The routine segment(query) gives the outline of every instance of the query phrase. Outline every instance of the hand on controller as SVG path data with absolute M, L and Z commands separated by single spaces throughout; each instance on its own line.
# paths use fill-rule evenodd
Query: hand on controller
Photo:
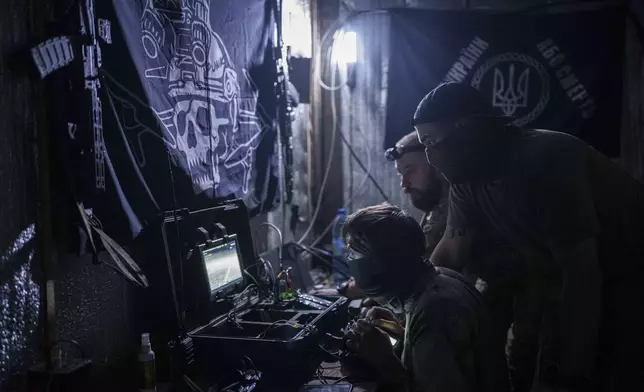
M 382 370 L 386 369 L 392 361 L 397 361 L 389 337 L 377 327 L 365 319 L 360 319 L 353 323 L 345 333 L 346 343 L 348 349 L 372 365 L 377 369 Z
M 405 328 L 400 323 L 394 314 L 394 313 L 387 309 L 382 307 L 371 307 L 366 312 L 364 318 L 370 323 L 378 327 L 397 340 L 404 340 Z
M 368 297 L 363 300 L 362 305 L 365 308 L 369 308 L 380 305 L 373 299 Z

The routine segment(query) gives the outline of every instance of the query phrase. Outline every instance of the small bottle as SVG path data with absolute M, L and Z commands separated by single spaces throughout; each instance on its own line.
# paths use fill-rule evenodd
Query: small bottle
M 278 292 L 279 296 L 278 298 L 282 300 L 285 300 L 287 296 L 287 289 L 285 280 L 283 278 L 278 280 Z
M 334 283 L 338 283 L 347 279 L 339 271 L 346 272 L 347 268 L 344 262 L 346 262 L 347 250 L 344 243 L 344 239 L 342 233 L 343 227 L 346 221 L 347 216 L 344 208 L 339 208 L 332 228 L 332 238 L 333 260 L 332 264 L 333 268 L 332 275 Z
M 141 392 L 156 392 L 156 380 L 155 357 L 155 353 L 151 350 L 150 337 L 149 333 L 143 333 L 141 336 L 141 346 L 138 358 L 141 375 L 141 384 L 139 390 Z

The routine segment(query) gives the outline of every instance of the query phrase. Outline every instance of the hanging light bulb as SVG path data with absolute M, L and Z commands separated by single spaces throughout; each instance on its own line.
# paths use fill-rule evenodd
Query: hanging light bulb
M 336 36 L 333 47 L 333 58 L 336 63 L 341 64 L 355 64 L 357 61 L 357 36 L 355 31 L 340 31 Z

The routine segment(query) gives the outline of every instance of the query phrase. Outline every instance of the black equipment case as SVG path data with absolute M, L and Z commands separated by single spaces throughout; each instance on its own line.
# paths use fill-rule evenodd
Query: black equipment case
M 320 361 L 320 344 L 327 333 L 340 330 L 348 321 L 347 299 L 342 297 L 318 297 L 294 292 L 287 300 L 276 300 L 275 290 L 264 287 L 257 272 L 264 263 L 255 253 L 247 210 L 242 200 L 229 200 L 213 208 L 190 212 L 186 210 L 165 213 L 161 229 L 169 275 L 174 291 L 180 293 L 173 298 L 177 316 L 184 337 L 182 345 L 190 347 L 192 362 L 199 373 L 220 379 L 250 366 L 262 372 L 263 384 L 297 384 L 312 376 Z M 227 284 L 225 292 L 211 292 L 207 290 L 209 270 L 205 269 L 206 259 L 196 254 L 206 248 L 219 247 L 234 241 L 242 278 Z

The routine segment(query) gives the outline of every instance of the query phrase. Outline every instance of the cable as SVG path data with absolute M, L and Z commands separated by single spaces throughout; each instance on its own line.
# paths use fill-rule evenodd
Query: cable
M 372 164 L 371 157 L 368 153 L 367 155 L 367 168 L 365 168 L 366 173 L 357 189 L 359 190 L 364 187 L 368 179 L 372 179 L 373 183 L 377 185 L 374 178 L 370 174 Z M 314 248 L 326 235 L 332 228 L 335 223 L 335 220 L 332 220 L 322 232 L 311 244 Z M 343 204 L 348 205 L 359 195 L 354 194 Z M 362 135 L 366 140 L 366 135 L 360 126 L 356 128 L 362 133 Z M 383 192 L 383 195 L 387 201 L 389 200 Z M 349 145 L 350 150 L 352 150 Z
M 269 262 L 262 258 L 260 258 L 260 259 L 264 265 L 268 272 L 268 270 L 270 270 L 270 274 L 272 281 L 272 282 L 275 287 L 277 285 L 277 281 L 275 272 L 272 266 Z
M 264 338 L 268 331 L 273 328 L 275 327 L 287 325 L 294 326 L 292 327 L 296 328 L 300 325 L 289 320 L 281 319 L 283 320 L 278 320 L 272 323 L 261 333 L 256 338 L 260 339 Z
M 367 163 L 368 167 L 366 168 L 363 167 L 366 173 L 359 185 L 358 190 L 362 189 L 370 178 L 373 183 L 380 191 L 381 195 L 385 198 L 386 202 L 390 200 L 376 181 L 371 174 L 371 156 L 367 154 Z M 311 242 L 311 246 L 317 245 L 332 228 L 335 223 L 335 220 L 332 220 L 317 238 Z M 354 194 L 344 203 L 345 207 L 351 203 L 358 195 Z M 348 143 L 347 142 L 347 146 L 352 154 L 356 154 Z M 363 131 L 359 126 L 358 128 L 366 139 L 366 136 Z M 356 159 L 360 164 L 361 162 L 357 158 Z M 343 138 L 345 136 L 341 134 Z
M 299 244 L 298 246 L 307 250 L 311 252 L 314 252 L 319 255 L 328 257 L 332 257 L 333 255 L 331 252 L 318 248 L 302 244 Z
M 255 284 L 259 287 L 260 286 L 256 278 L 252 276 L 253 275 L 248 272 L 249 271 L 243 270 L 244 273 L 253 280 L 254 284 Z M 242 293 L 249 287 L 251 286 L 249 285 Z
M 308 227 L 302 236 L 297 242 L 301 243 L 306 239 L 313 228 L 321 207 L 321 204 L 328 179 L 332 163 L 332 159 L 335 148 L 335 138 L 338 131 L 338 127 L 336 103 L 336 96 L 332 93 L 331 108 L 333 120 L 333 124 L 331 138 L 331 146 L 323 179 L 320 187 L 317 202 Z M 349 16 L 343 19 L 339 19 L 331 25 L 321 40 L 320 47 L 316 55 L 321 57 L 321 53 L 327 42 L 330 36 L 334 36 L 336 31 L 341 28 L 357 16 L 368 13 L 383 13 L 388 14 L 388 10 L 370 10 L 350 14 Z M 322 88 L 332 92 L 338 91 L 344 84 L 337 86 L 333 86 L 335 79 L 336 72 L 331 72 L 332 81 L 331 86 L 326 85 L 321 79 L 321 74 L 318 82 Z M 332 50 L 332 46 L 327 46 L 327 58 L 329 50 Z M 367 177 L 366 177 L 360 187 L 362 187 Z M 386 199 L 384 191 L 380 190 Z M 372 179 L 375 184 L 375 179 L 369 175 Z M 326 56 L 323 62 L 326 64 Z M 352 154 L 355 159 L 356 154 Z M 328 228 L 325 233 L 328 232 Z
M 302 244 L 294 243 L 294 245 L 299 247 L 313 256 L 317 258 L 321 261 L 326 265 L 333 269 L 333 265 L 323 257 L 314 250 Z M 344 276 L 348 279 L 352 279 L 352 277 L 348 274 L 342 271 L 338 270 L 335 272 L 337 272 Z M 340 261 L 345 263 L 347 263 L 343 260 Z
M 370 174 L 372 164 L 371 157 L 368 153 L 367 156 L 367 168 L 365 168 L 366 174 L 358 187 L 358 190 L 362 189 L 366 183 L 368 179 L 372 180 L 374 184 L 378 185 L 375 180 Z M 312 242 L 310 246 L 314 247 L 321 241 L 332 228 L 336 220 L 332 220 L 317 238 Z M 349 205 L 358 195 L 354 193 L 345 203 L 345 205 Z M 362 134 L 365 139 L 367 137 L 361 127 L 356 127 Z M 383 192 L 382 193 L 387 201 L 389 200 Z M 351 151 L 351 146 L 348 146 L 350 149 Z
M 346 356 L 346 353 L 340 352 L 339 355 L 336 351 L 336 353 L 331 352 L 325 348 L 324 348 L 322 344 L 319 344 L 318 347 L 327 354 L 339 360 Z
M 278 249 L 278 259 L 280 267 L 280 270 L 283 270 L 283 251 L 284 243 L 283 234 L 281 230 L 274 224 L 270 222 L 267 221 L 262 223 L 258 226 L 258 230 L 260 226 L 267 226 L 273 229 L 277 232 L 279 239 L 280 245 Z M 255 244 L 256 254 L 257 252 L 257 247 Z
M 318 215 L 320 211 L 324 193 L 327 183 L 332 165 L 332 160 L 335 149 L 335 140 L 338 129 L 338 123 L 335 92 L 339 90 L 342 86 L 328 86 L 322 81 L 320 72 L 318 81 L 321 87 L 332 92 L 331 107 L 333 124 L 332 128 L 329 154 L 327 160 L 327 164 L 321 184 L 318 193 L 319 193 L 315 209 L 311 217 L 309 225 L 302 236 L 297 242 L 301 243 L 306 239 L 313 228 Z M 373 11 L 365 11 L 349 15 L 346 19 L 339 19 L 333 23 L 325 33 L 322 38 L 316 57 L 321 57 L 322 53 L 322 49 L 326 46 L 328 39 L 338 30 L 356 16 L 368 12 L 375 12 Z M 332 84 L 334 84 L 336 72 L 331 72 Z M 329 52 L 333 48 L 327 46 L 327 57 Z M 326 56 L 323 62 L 326 64 Z
M 350 153 L 354 159 L 358 164 L 365 172 L 365 176 L 370 179 L 378 191 L 385 200 L 386 203 L 390 201 L 388 197 L 382 188 L 372 175 L 369 168 L 366 167 L 357 155 L 353 148 L 342 131 L 340 131 L 340 136 L 342 140 L 347 147 Z M 370 161 L 370 156 L 368 153 L 368 158 Z M 358 188 L 359 190 L 363 184 Z M 349 199 L 353 199 L 353 195 L 352 197 Z
M 316 370 L 315 375 L 318 380 L 321 384 L 327 384 L 326 380 L 323 377 L 321 366 L 321 363 Z
M 176 288 L 176 283 L 175 281 L 173 267 L 170 255 L 170 251 L 168 245 L 166 228 L 166 224 L 164 222 L 161 227 L 163 241 L 166 260 L 166 264 L 168 271 L 173 301 L 178 324 L 177 326 L 181 333 L 185 332 L 184 327 L 181 309 L 179 306 L 178 296 Z M 175 223 L 178 216 L 174 215 Z
M 338 124 L 335 92 L 332 96 L 331 101 L 332 120 L 333 124 L 332 129 L 329 153 L 327 159 L 327 164 L 321 185 L 319 190 L 319 194 L 314 212 L 313 213 L 309 225 L 302 236 L 297 242 L 301 243 L 306 239 L 313 228 L 318 215 L 320 211 L 323 198 L 324 190 L 326 187 L 332 165 L 332 160 L 335 149 L 335 140 L 338 129 Z M 335 80 L 335 71 L 332 74 L 332 80 Z
M 240 382 L 235 382 L 225 387 L 220 390 L 222 392 L 226 392 L 230 390 L 230 388 L 232 388 L 240 384 Z
M 304 269 L 300 264 L 300 260 L 296 252 L 297 250 L 293 247 L 289 247 L 289 254 L 290 260 L 296 261 L 295 262 L 296 270 L 300 277 L 301 281 L 302 289 L 307 290 L 310 288 L 306 286 L 306 282 L 307 282 L 305 273 L 309 273 L 307 272 L 309 271 L 305 272 Z
M 339 18 L 331 24 L 321 39 L 318 51 L 315 55 L 318 58 L 322 56 L 322 49 L 323 51 L 330 37 L 334 40 L 337 38 L 336 33 L 357 17 L 365 14 L 380 13 L 389 14 L 388 10 L 384 9 L 375 9 L 373 10 L 368 10 L 355 12 L 351 12 L 343 18 Z M 333 85 L 334 81 L 333 79 L 330 86 L 323 82 L 321 75 L 317 83 L 326 90 L 331 91 L 337 91 L 346 85 L 346 79 L 341 85 Z M 327 46 L 326 47 L 327 54 L 333 51 L 333 45 Z
M 184 381 L 193 392 L 203 392 L 203 390 L 193 381 L 186 375 L 183 375 L 183 379 Z
M 263 266 L 267 274 L 270 278 L 270 285 L 272 290 L 276 284 L 276 277 L 273 269 L 271 265 L 267 261 L 260 257 L 260 261 L 247 267 L 244 270 L 245 273 L 249 274 L 255 283 L 259 286 L 258 282 L 252 275 L 248 273 L 248 270 L 254 267 L 261 265 Z
M 252 360 L 249 356 L 245 356 L 241 359 L 243 360 L 247 360 L 255 371 L 258 372 L 259 372 L 258 368 L 257 368 Z M 245 367 L 246 365 L 244 361 L 242 361 Z M 246 370 L 245 368 L 244 370 Z
M 345 381 L 350 377 L 348 376 L 344 376 L 334 381 L 333 384 L 337 384 L 343 381 Z
M 245 292 L 250 290 L 254 288 L 258 288 L 256 289 L 259 290 L 259 286 L 255 286 L 252 284 L 249 285 L 236 296 L 239 296 L 245 293 Z

